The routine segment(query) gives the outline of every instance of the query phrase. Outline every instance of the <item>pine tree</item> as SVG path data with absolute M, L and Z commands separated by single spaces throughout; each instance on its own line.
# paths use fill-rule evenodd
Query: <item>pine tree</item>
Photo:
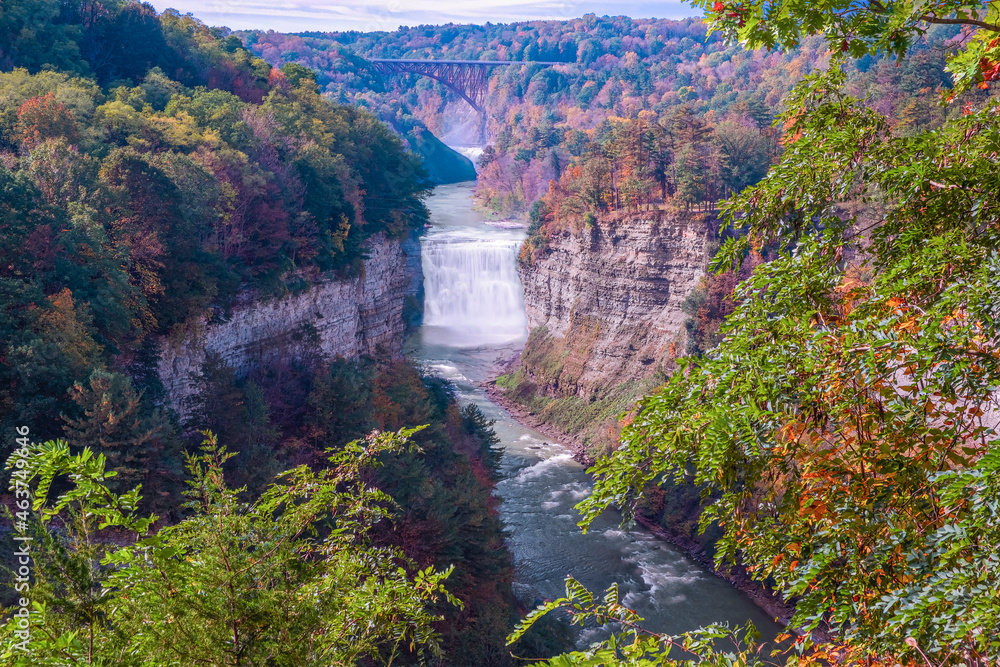
M 109 467 L 118 474 L 108 485 L 113 491 L 124 491 L 142 483 L 145 489 L 146 505 L 153 508 L 173 507 L 180 490 L 180 470 L 182 455 L 182 445 L 172 424 L 159 409 L 143 410 L 141 393 L 135 390 L 129 377 L 98 369 L 93 372 L 86 384 L 77 381 L 68 392 L 83 416 L 76 419 L 63 415 L 65 433 L 70 442 L 107 456 Z

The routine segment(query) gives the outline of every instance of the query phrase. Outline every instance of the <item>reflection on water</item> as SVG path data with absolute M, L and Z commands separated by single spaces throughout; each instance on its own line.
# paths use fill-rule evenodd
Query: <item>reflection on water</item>
M 428 323 L 407 342 L 407 353 L 428 372 L 449 379 L 456 385 L 461 403 L 475 402 L 491 420 L 505 450 L 502 465 L 503 478 L 497 489 L 502 499 L 500 510 L 509 531 L 509 543 L 517 565 L 515 590 L 526 602 L 562 596 L 565 576 L 571 574 L 592 590 L 599 591 L 618 581 L 625 603 L 638 611 L 652 631 L 680 633 L 714 622 L 727 621 L 736 626 L 751 619 L 766 636 L 776 633 L 776 625 L 741 593 L 643 529 L 621 530 L 618 515 L 610 511 L 595 521 L 585 536 L 576 525 L 580 517 L 574 506 L 589 494 L 592 483 L 564 446 L 514 420 L 479 388 L 495 361 L 511 357 L 526 339 L 521 288 L 513 268 L 518 244 L 523 238 L 523 231 L 497 230 L 483 223 L 484 217 L 471 210 L 471 185 L 439 186 L 428 202 L 433 225 L 425 237 L 423 250 Z M 592 641 L 600 629 L 587 630 L 582 641 Z M 505 261 L 499 253 L 510 253 Z

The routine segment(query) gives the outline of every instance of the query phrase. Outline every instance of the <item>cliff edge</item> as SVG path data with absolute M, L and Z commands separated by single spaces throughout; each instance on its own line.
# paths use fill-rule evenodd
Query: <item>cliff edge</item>
M 297 357 L 317 348 L 327 358 L 370 356 L 393 358 L 401 356 L 405 327 L 403 313 L 407 293 L 412 290 L 410 270 L 401 242 L 380 235 L 366 241 L 366 259 L 358 275 L 345 278 L 330 278 L 314 284 L 303 291 L 267 301 L 249 298 L 233 309 L 224 322 L 191 322 L 182 337 L 162 338 L 159 342 L 160 358 L 158 372 L 165 389 L 169 405 L 183 417 L 186 399 L 193 393 L 192 381 L 199 374 L 209 352 L 217 354 L 240 375 L 278 355 Z

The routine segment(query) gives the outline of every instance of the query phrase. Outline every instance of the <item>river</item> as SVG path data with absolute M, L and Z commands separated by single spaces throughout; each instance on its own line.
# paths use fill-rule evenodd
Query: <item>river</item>
M 727 582 L 706 571 L 687 556 L 639 527 L 627 532 L 619 528 L 619 515 L 609 511 L 593 523 L 587 536 L 580 532 L 575 504 L 587 496 L 592 483 L 566 447 L 514 420 L 504 409 L 492 402 L 480 386 L 497 360 L 510 358 L 528 338 L 522 291 L 516 271 L 516 253 L 525 235 L 524 229 L 499 229 L 485 223 L 490 218 L 472 208 L 472 183 L 439 186 L 427 201 L 432 223 L 421 240 L 425 295 L 424 325 L 407 342 L 407 355 L 426 371 L 454 382 L 461 403 L 475 402 L 494 424 L 504 450 L 501 480 L 496 490 L 501 498 L 500 512 L 509 532 L 508 543 L 516 560 L 515 592 L 525 602 L 564 595 L 564 578 L 570 573 L 595 593 L 618 581 L 625 603 L 638 611 L 651 631 L 681 633 L 716 621 L 739 625 L 751 619 L 766 637 L 778 631 L 773 620 Z M 584 632 L 580 643 L 587 644 L 603 631 L 595 628 Z

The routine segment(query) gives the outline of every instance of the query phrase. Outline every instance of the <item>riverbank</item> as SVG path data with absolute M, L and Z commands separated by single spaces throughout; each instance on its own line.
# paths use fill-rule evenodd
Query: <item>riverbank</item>
M 716 568 L 714 561 L 705 551 L 703 545 L 678 532 L 669 530 L 638 515 L 635 520 L 659 539 L 670 544 L 685 554 L 708 572 L 726 581 L 749 598 L 758 607 L 781 625 L 787 627 L 795 607 L 787 603 L 776 593 L 751 578 L 741 566 L 734 566 L 725 571 Z M 503 390 L 496 385 L 496 378 L 510 371 L 516 364 L 520 356 L 520 351 L 508 360 L 496 364 L 485 381 L 481 385 L 491 400 L 510 414 L 516 421 L 549 437 L 570 449 L 575 460 L 588 467 L 594 464 L 594 459 L 587 454 L 583 442 L 546 423 L 538 416 L 507 398 Z
M 522 424 L 558 441 L 572 451 L 573 459 L 588 467 L 594 464 L 595 460 L 587 454 L 583 441 L 576 437 L 565 433 L 546 423 L 539 417 L 523 406 L 515 403 L 506 397 L 503 390 L 496 385 L 496 379 L 514 368 L 519 360 L 521 352 L 519 350 L 515 355 L 503 362 L 498 362 L 491 371 L 486 381 L 481 384 L 490 399 L 505 410 L 517 421 Z
M 713 559 L 708 556 L 700 544 L 675 531 L 670 531 L 640 516 L 636 516 L 636 521 L 648 529 L 651 533 L 682 551 L 708 571 L 728 582 L 751 599 L 756 606 L 764 611 L 782 626 L 787 627 L 795 608 L 787 603 L 775 592 L 749 577 L 744 568 L 735 565 L 727 571 L 717 569 Z

